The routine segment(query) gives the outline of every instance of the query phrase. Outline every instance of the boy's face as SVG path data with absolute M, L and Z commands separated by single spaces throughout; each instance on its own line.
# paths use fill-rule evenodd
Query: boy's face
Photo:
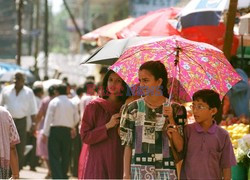
M 202 123 L 206 121 L 211 121 L 213 120 L 213 116 L 217 113 L 217 108 L 210 108 L 207 103 L 203 102 L 201 99 L 197 99 L 199 100 L 193 101 L 192 108 L 194 117 L 196 122 L 198 123 Z

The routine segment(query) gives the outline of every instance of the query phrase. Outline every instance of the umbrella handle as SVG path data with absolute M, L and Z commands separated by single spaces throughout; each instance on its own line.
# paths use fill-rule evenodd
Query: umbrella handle
M 173 89 L 174 81 L 174 77 L 172 80 L 171 87 L 168 100 L 168 104 L 170 104 L 172 96 Z
M 179 62 L 179 53 L 181 50 L 181 48 L 177 46 L 176 51 L 175 59 L 174 64 L 175 68 L 176 66 L 175 71 L 175 75 L 176 77 L 177 66 Z M 170 103 L 172 96 L 173 89 L 174 83 L 174 76 L 172 82 L 170 91 L 169 95 L 170 93 L 168 102 L 170 105 Z

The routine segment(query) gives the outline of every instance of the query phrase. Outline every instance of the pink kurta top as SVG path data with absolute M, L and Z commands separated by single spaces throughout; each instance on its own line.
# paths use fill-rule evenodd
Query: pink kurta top
M 101 98 L 97 98 L 89 103 L 86 107 L 85 112 L 83 116 L 81 130 L 81 136 L 83 143 L 87 144 L 89 145 L 88 156 L 85 160 L 84 176 L 81 178 L 88 179 L 121 179 L 123 176 L 123 146 L 122 148 L 120 137 L 119 138 L 117 127 L 107 130 L 105 124 L 109 122 L 112 115 L 119 112 L 120 107 L 116 107 L 108 101 Z M 79 160 L 82 161 L 82 159 Z
M 17 144 L 20 142 L 18 133 L 16 127 L 12 118 L 10 114 L 4 107 L 0 106 L 0 167 L 8 169 L 9 168 L 10 160 L 10 146 L 13 145 Z

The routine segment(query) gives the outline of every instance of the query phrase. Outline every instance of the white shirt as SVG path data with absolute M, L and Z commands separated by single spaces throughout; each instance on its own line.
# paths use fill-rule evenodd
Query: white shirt
M 28 116 L 37 114 L 38 110 L 38 109 L 33 91 L 28 87 L 27 86 L 23 86 L 23 87 L 19 93 L 20 94 L 16 95 L 15 85 L 13 84 L 14 85 L 6 86 L 2 91 L 2 96 L 1 105 L 5 106 L 8 111 L 9 111 L 13 118 L 22 118 Z
M 57 126 L 62 126 L 72 128 L 74 128 L 76 124 L 77 124 L 79 120 L 79 116 L 77 110 L 77 109 L 74 104 L 70 101 L 66 95 L 61 95 L 54 98 L 54 99 L 50 101 L 47 111 L 45 119 L 45 123 L 43 129 L 43 135 L 44 133 L 47 137 L 49 135 L 50 127 Z

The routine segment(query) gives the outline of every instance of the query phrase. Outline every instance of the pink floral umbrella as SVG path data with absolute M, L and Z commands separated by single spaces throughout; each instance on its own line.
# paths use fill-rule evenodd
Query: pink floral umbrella
M 177 94 L 172 92 L 177 92 L 178 84 L 172 83 L 170 90 L 170 94 L 176 99 L 175 96 L 179 96 L 185 101 L 190 101 L 192 96 L 197 90 L 204 89 L 212 89 L 219 93 L 221 98 L 225 95 L 228 90 L 241 79 L 225 57 L 222 51 L 211 45 L 204 43 L 196 42 L 185 39 L 178 36 L 170 36 L 163 40 L 130 48 L 124 52 L 120 58 L 110 68 L 119 74 L 121 78 L 123 78 L 127 84 L 131 85 L 138 83 L 138 70 L 141 64 L 147 61 L 153 60 L 156 61 L 161 61 L 166 67 L 169 77 L 170 78 L 177 79 L 180 83 L 182 90 Z M 184 90 L 190 97 L 183 96 L 182 93 Z

